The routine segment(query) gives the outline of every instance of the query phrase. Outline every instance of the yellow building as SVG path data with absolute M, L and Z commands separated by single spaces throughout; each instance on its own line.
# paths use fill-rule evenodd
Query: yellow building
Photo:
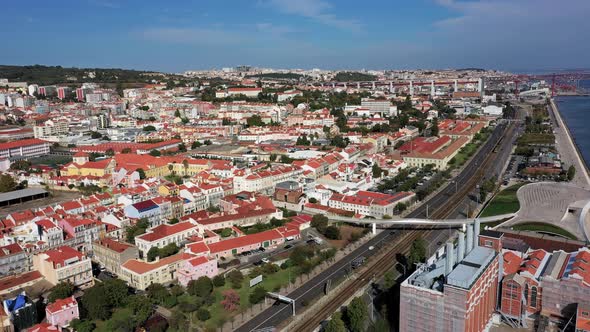
M 94 161 L 86 161 L 81 164 L 73 162 L 65 166 L 66 176 L 94 176 L 101 177 L 108 174 L 112 174 L 115 168 L 115 161 L 112 159 L 104 159 L 106 160 Z

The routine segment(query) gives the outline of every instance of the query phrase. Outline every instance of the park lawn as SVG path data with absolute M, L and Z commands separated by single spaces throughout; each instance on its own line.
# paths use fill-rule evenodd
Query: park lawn
M 453 166 L 459 167 L 463 165 L 471 156 L 473 156 L 481 144 L 487 140 L 490 134 L 486 132 L 481 132 L 480 135 L 481 136 L 479 140 L 471 142 L 467 144 L 453 157 L 454 161 Z
M 290 270 L 291 281 L 294 281 L 298 274 L 296 267 L 290 267 L 286 270 L 281 269 L 272 275 L 263 277 L 263 281 L 259 284 L 251 288 L 249 286 L 249 282 L 251 278 L 245 275 L 242 283 L 242 287 L 236 290 L 240 296 L 240 309 L 245 310 L 250 307 L 249 296 L 253 289 L 259 286 L 263 286 L 268 291 L 272 292 L 288 284 Z M 215 298 L 215 303 L 208 307 L 211 315 L 211 318 L 204 323 L 205 327 L 210 328 L 216 328 L 220 326 L 222 322 L 226 322 L 232 315 L 226 311 L 220 303 L 223 299 L 222 292 L 231 288 L 231 284 L 229 280 L 226 280 L 226 284 L 222 287 L 214 288 L 213 295 Z M 238 314 L 238 310 L 233 314 Z
M 576 236 L 575 236 L 566 230 L 560 227 L 550 224 L 538 222 L 529 222 L 513 226 L 512 227 L 513 230 L 527 231 L 531 231 L 545 233 L 554 234 L 574 240 L 577 240 Z
M 503 190 L 497 194 L 481 213 L 479 217 L 485 217 L 498 215 L 517 212 L 520 207 L 517 197 L 516 193 L 519 188 L 527 183 L 522 183 L 513 185 Z
M 517 141 L 519 145 L 538 144 L 551 144 L 555 143 L 555 135 L 551 133 L 524 133 Z

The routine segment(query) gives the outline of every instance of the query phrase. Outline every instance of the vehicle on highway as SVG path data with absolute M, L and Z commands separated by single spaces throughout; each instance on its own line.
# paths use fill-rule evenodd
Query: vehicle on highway
M 370 251 L 375 249 L 374 246 L 370 246 L 368 249 L 369 251 L 370 249 Z
M 352 269 L 355 269 L 359 267 L 365 262 L 365 258 L 364 256 L 360 256 L 351 261 L 351 265 Z

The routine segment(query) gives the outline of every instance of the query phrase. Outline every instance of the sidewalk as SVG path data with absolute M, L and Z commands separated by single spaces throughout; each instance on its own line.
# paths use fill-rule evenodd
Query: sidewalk
M 571 165 L 573 165 L 576 169 L 576 173 L 574 178 L 571 182 L 585 189 L 590 189 L 590 177 L 588 174 L 588 170 L 572 138 L 568 128 L 561 116 L 558 108 L 553 99 L 551 99 L 549 108 L 555 117 L 550 117 L 554 122 L 553 127 L 555 134 L 556 144 L 556 148 L 561 157 L 561 158 L 565 165 L 565 169 Z

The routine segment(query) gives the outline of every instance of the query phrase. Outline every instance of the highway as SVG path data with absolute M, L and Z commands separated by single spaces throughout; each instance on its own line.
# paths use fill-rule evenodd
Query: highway
M 401 231 L 384 230 L 342 259 L 287 295 L 290 299 L 296 299 L 296 312 L 303 309 L 302 302 L 310 302 L 323 293 L 325 283 L 330 279 L 337 279 L 346 275 L 350 268 L 351 261 L 358 257 L 369 255 L 369 246 L 380 247 L 386 240 L 388 244 L 402 239 L 406 235 Z M 458 188 L 469 185 L 472 178 L 479 170 L 486 158 L 493 152 L 494 148 L 503 137 L 508 123 L 502 122 L 496 126 L 488 140 L 456 178 Z M 265 310 L 240 327 L 235 331 L 248 332 L 275 327 L 290 318 L 292 314 L 290 305 L 279 303 Z M 456 188 L 454 182 L 449 182 L 442 190 L 408 215 L 411 218 L 426 218 L 428 209 L 428 216 L 445 205 L 455 193 Z M 436 235 L 437 232 L 430 232 L 429 235 Z M 427 237 L 426 241 L 433 240 Z

